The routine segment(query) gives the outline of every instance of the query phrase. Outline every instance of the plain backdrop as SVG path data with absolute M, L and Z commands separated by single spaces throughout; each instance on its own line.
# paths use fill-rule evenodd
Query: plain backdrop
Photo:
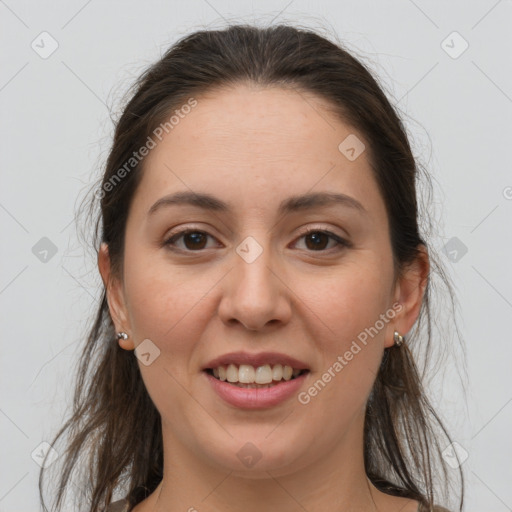
M 217 0 L 163 1 L 117 1 L 81 0 L 48 2 L 0 0 L 1 63 L 0 67 L 1 151 L 0 219 L 2 232 L 0 276 L 1 339 L 0 458 L 0 512 L 39 510 L 37 490 L 38 461 L 65 415 L 70 398 L 74 365 L 88 322 L 97 305 L 101 287 L 92 250 L 85 249 L 76 235 L 75 212 L 84 191 L 95 180 L 105 161 L 112 133 L 111 115 L 129 85 L 145 67 L 156 60 L 170 44 L 190 31 L 237 22 L 267 24 L 285 22 L 333 32 L 371 66 L 393 101 L 403 112 L 415 154 L 435 177 L 439 237 L 434 241 L 456 287 L 461 335 L 466 347 L 467 364 L 455 349 L 431 385 L 432 398 L 457 443 L 467 481 L 466 511 L 504 512 L 512 509 L 512 398 L 511 373 L 512 341 L 508 325 L 512 311 L 511 233 L 512 207 L 511 130 L 512 112 L 512 1 L 448 1 L 403 0 L 389 1 L 263 0 L 258 2 Z

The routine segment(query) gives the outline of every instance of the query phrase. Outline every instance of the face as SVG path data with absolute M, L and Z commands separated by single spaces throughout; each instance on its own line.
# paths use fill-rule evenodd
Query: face
M 132 202 L 126 228 L 124 275 L 108 296 L 117 329 L 126 331 L 137 346 L 145 340 L 139 365 L 147 389 L 161 415 L 166 449 L 204 464 L 257 477 L 270 469 L 275 475 L 293 472 L 335 455 L 349 438 L 359 448 L 364 410 L 386 346 L 392 345 L 394 329 L 406 333 L 415 318 L 405 318 L 396 302 L 404 298 L 394 272 L 386 208 L 369 166 L 368 146 L 362 135 L 327 111 L 322 100 L 312 95 L 279 88 L 259 88 L 243 85 L 196 98 L 198 103 L 146 156 L 143 177 Z M 307 370 L 291 393 L 271 404 L 235 405 L 221 396 L 204 369 L 214 358 L 235 352 L 258 354 L 269 351 L 297 359 Z M 367 146 L 357 158 L 349 151 L 341 152 L 338 146 L 350 135 Z M 216 199 L 204 205 L 170 200 L 170 195 L 181 192 L 197 198 L 204 193 Z M 336 201 L 290 200 L 310 194 L 339 194 Z M 241 455 L 252 452 L 262 458 L 253 469 L 241 461 Z

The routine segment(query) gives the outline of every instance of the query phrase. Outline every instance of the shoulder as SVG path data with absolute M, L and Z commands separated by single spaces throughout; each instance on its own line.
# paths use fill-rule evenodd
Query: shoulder
M 105 512 L 129 512 L 129 504 L 127 500 L 126 499 L 122 499 L 114 502 L 109 505 L 105 510 Z

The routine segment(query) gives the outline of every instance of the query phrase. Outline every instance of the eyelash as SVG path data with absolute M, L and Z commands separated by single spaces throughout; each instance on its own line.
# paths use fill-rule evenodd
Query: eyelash
M 329 231 L 316 228 L 309 228 L 299 235 L 298 239 L 303 238 L 313 233 L 319 233 L 327 235 L 328 237 L 336 242 L 336 246 L 330 249 L 325 249 L 316 251 L 314 250 L 307 250 L 307 252 L 315 253 L 316 252 L 320 253 L 331 252 L 331 250 L 340 250 L 344 248 L 349 248 L 353 245 L 348 241 Z M 164 245 L 173 251 L 185 253 L 193 253 L 195 252 L 200 253 L 206 249 L 193 250 L 176 248 L 172 246 L 177 240 L 190 233 L 198 233 L 209 236 L 214 239 L 214 237 L 208 233 L 199 229 L 188 228 L 171 235 L 170 237 L 165 240 Z

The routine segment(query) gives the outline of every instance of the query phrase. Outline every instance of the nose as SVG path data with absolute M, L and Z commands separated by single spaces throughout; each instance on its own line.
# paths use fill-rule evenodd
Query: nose
M 292 293 L 287 284 L 282 268 L 273 261 L 269 249 L 265 249 L 256 259 L 246 258 L 242 252 L 234 254 L 234 267 L 223 280 L 224 286 L 223 293 L 218 310 L 218 315 L 225 324 L 229 325 L 242 324 L 246 329 L 255 331 L 264 329 L 270 326 L 284 325 L 290 320 L 291 314 L 290 294 Z

